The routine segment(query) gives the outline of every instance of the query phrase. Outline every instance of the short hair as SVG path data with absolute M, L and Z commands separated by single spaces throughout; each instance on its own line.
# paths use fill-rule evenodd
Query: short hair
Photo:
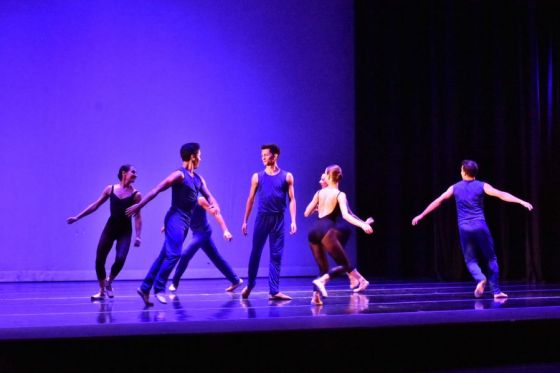
M 130 170 L 132 166 L 129 164 L 124 164 L 126 165 L 122 165 L 119 169 L 117 177 L 121 182 L 123 177 L 123 172 L 125 173 L 129 171 Z
M 472 160 L 463 160 L 461 164 L 462 168 L 466 175 L 470 176 L 471 177 L 476 177 L 478 173 L 478 166 L 476 162 Z
M 341 180 L 343 176 L 341 167 L 335 164 L 334 164 L 332 165 L 331 165 L 326 168 L 326 172 L 331 178 L 334 182 L 338 182 Z
M 200 145 L 197 143 L 187 143 L 183 145 L 182 146 L 180 152 L 180 153 L 182 160 L 188 162 L 191 158 L 192 155 L 196 155 L 200 149 Z
M 272 154 L 280 155 L 280 148 L 275 144 L 266 144 L 261 146 L 261 150 L 268 149 L 270 150 Z

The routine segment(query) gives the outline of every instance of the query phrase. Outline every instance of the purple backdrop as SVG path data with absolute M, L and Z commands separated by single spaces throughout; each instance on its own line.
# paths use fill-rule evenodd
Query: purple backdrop
M 0 214 L 1 281 L 95 279 L 94 262 L 97 241 L 109 213 L 109 203 L 70 227 L 64 222 L 98 197 L 105 186 L 115 182 L 119 165 L 132 162 L 140 173 L 136 185 L 143 194 L 180 165 L 179 146 L 188 141 L 201 142 L 203 161 L 199 169 L 219 202 L 235 240 L 229 244 L 220 239 L 218 224 L 212 221 L 220 251 L 244 278 L 252 239 L 241 236 L 240 227 L 252 173 L 261 169 L 260 144 L 275 141 L 281 148 L 280 166 L 294 173 L 298 208 L 298 235 L 286 239 L 282 275 L 311 275 L 317 271 L 307 244 L 308 221 L 302 213 L 312 196 L 323 168 L 330 163 L 340 163 L 345 173 L 343 189 L 349 192 L 352 206 L 354 171 L 354 87 L 353 6 L 351 1 L 132 1 L 5 1 L 0 2 L 0 124 L 2 208 Z M 159 231 L 171 198 L 168 190 L 144 208 L 143 246 L 131 250 L 120 279 L 142 278 L 159 251 L 163 240 Z M 202 252 L 193 261 L 186 277 L 222 277 Z M 267 275 L 268 255 L 265 249 L 259 275 Z M 353 242 L 349 245 L 352 258 L 356 257 Z M 252 235 L 254 212 L 248 229 Z

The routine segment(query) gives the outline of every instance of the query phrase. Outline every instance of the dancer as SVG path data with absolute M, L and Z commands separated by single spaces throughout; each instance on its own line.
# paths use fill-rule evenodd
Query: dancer
M 494 249 L 493 239 L 485 220 L 483 202 L 485 194 L 495 197 L 507 202 L 517 203 L 532 211 L 532 205 L 506 192 L 501 191 L 484 182 L 476 180 L 478 172 L 478 166 L 476 162 L 471 160 L 464 160 L 461 164 L 461 174 L 462 180 L 451 186 L 440 196 L 430 203 L 426 209 L 412 220 L 412 226 L 416 225 L 428 214 L 440 206 L 442 202 L 454 196 L 456 203 L 460 240 L 465 262 L 472 276 L 478 282 L 474 291 L 474 295 L 477 299 L 482 296 L 487 283 L 492 291 L 495 299 L 507 298 L 507 294 L 501 291 L 498 283 L 499 279 L 499 269 L 496 255 Z M 488 276 L 483 273 L 477 259 L 478 255 L 483 258 L 488 268 Z
M 85 216 L 94 212 L 105 202 L 110 198 L 110 216 L 102 232 L 97 248 L 95 265 L 96 273 L 100 288 L 98 293 L 91 296 L 91 300 L 102 300 L 107 296 L 112 299 L 114 295 L 112 283 L 124 266 L 131 242 L 132 230 L 131 218 L 125 215 L 125 210 L 132 205 L 141 201 L 141 194 L 131 185 L 137 178 L 136 168 L 128 164 L 120 167 L 118 174 L 119 183 L 105 187 L 100 197 L 77 215 L 70 217 L 66 220 L 68 224 L 72 224 Z M 108 255 L 116 240 L 116 252 L 115 261 L 111 268 L 110 275 L 106 277 L 105 263 Z M 142 223 L 141 214 L 136 214 L 135 219 L 135 230 L 136 234 L 134 246 L 138 247 L 141 243 L 141 235 Z
M 342 221 L 334 228 L 337 232 L 339 240 L 341 243 L 342 247 L 345 247 L 350 234 L 350 230 L 348 228 L 348 223 Z M 355 276 L 350 273 L 346 273 L 350 283 L 350 289 L 353 290 L 359 287 L 360 284 L 359 279 L 361 276 Z M 322 188 L 326 188 L 328 185 L 326 180 L 327 176 L 324 172 L 320 178 L 319 183 Z M 348 204 L 348 213 L 358 220 L 362 220 L 352 212 L 350 207 Z M 370 225 L 374 223 L 374 219 L 372 217 L 368 217 L 365 222 L 366 224 Z M 318 212 L 318 206 L 317 206 L 313 212 Z M 358 290 L 360 291 L 366 290 L 364 289 Z M 366 281 L 365 283 L 370 284 Z M 357 269 L 355 269 L 358 274 Z
M 203 178 L 195 172 L 201 161 L 200 145 L 196 143 L 186 143 L 181 148 L 182 168 L 173 172 L 149 192 L 143 200 L 127 209 L 125 213 L 129 216 L 136 215 L 140 210 L 161 192 L 167 190 L 170 186 L 172 190 L 172 205 L 166 214 L 164 222 L 165 230 L 165 240 L 159 255 L 155 260 L 137 292 L 141 297 L 146 306 L 152 306 L 149 297 L 150 290 L 154 287 L 154 295 L 160 303 L 166 304 L 165 289 L 169 275 L 180 257 L 182 245 L 187 235 L 190 226 L 192 213 L 197 203 L 199 192 L 203 195 L 211 205 L 210 210 L 214 212 L 219 211 L 219 207 L 210 193 Z
M 247 299 L 256 283 L 256 278 L 263 248 L 268 237 L 269 240 L 270 257 L 268 283 L 269 281 L 269 300 L 291 300 L 291 297 L 279 291 L 279 282 L 281 262 L 284 244 L 284 213 L 286 206 L 286 197 L 289 197 L 289 208 L 291 219 L 290 234 L 295 234 L 297 230 L 296 223 L 296 204 L 294 188 L 294 178 L 291 173 L 280 169 L 277 164 L 280 153 L 280 148 L 276 144 L 261 145 L 261 156 L 265 169 L 252 175 L 249 195 L 247 200 L 242 229 L 242 234 L 247 235 L 247 222 L 253 206 L 255 195 L 259 194 L 259 203 L 253 236 L 252 249 L 249 262 L 248 283 L 242 292 L 242 298 Z
M 219 253 L 215 244 L 211 236 L 212 230 L 207 218 L 206 211 L 211 211 L 211 206 L 205 198 L 199 196 L 198 203 L 193 212 L 191 223 L 191 228 L 193 235 L 191 240 L 187 247 L 182 253 L 178 263 L 171 283 L 168 288 L 170 291 L 175 292 L 178 288 L 181 277 L 185 271 L 190 261 L 197 251 L 201 248 L 212 262 L 218 269 L 232 284 L 224 290 L 227 292 L 232 292 L 244 282 L 237 276 L 231 267 Z M 226 241 L 231 241 L 232 237 L 220 212 L 215 210 L 214 216 L 219 224 L 223 232 L 223 236 Z
M 304 216 L 309 217 L 318 207 L 318 218 L 309 232 L 308 237 L 311 249 L 319 267 L 320 276 L 313 281 L 314 289 L 312 300 L 313 304 L 322 304 L 321 296 L 327 297 L 326 285 L 332 277 L 344 272 L 348 273 L 359 285 L 353 292 L 360 292 L 366 289 L 370 283 L 360 275 L 356 269 L 352 267 L 341 242 L 347 242 L 349 230 L 337 224 L 340 216 L 349 223 L 363 229 L 366 234 L 373 234 L 373 229 L 369 224 L 357 218 L 349 213 L 346 194 L 337 188 L 342 177 L 342 171 L 339 165 L 331 165 L 326 168 L 325 175 L 327 186 L 315 193 L 314 197 L 305 210 Z M 328 263 L 325 252 L 329 254 L 339 266 L 329 270 Z

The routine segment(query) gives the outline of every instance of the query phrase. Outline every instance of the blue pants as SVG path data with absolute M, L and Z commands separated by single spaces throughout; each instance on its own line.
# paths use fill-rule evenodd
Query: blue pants
M 501 292 L 498 282 L 499 280 L 499 270 L 492 237 L 487 225 L 485 221 L 472 221 L 468 223 L 464 223 L 459 226 L 459 234 L 465 262 L 473 278 L 478 282 L 485 280 L 486 278 L 482 271 L 478 262 L 479 258 L 483 260 L 488 269 L 488 285 L 495 295 Z
M 140 288 L 145 293 L 149 293 L 153 285 L 154 293 L 164 292 L 166 284 L 170 274 L 180 257 L 183 243 L 187 235 L 190 224 L 190 216 L 174 209 L 172 209 L 167 212 L 165 219 L 165 241 L 159 255 L 153 263 Z
M 173 277 L 173 284 L 177 287 L 178 284 L 190 261 L 197 251 L 201 248 L 212 262 L 223 275 L 233 284 L 239 283 L 239 278 L 233 271 L 231 267 L 223 258 L 219 253 L 215 244 L 211 236 L 212 232 L 211 230 L 206 232 L 199 232 L 193 231 L 193 235 L 192 239 L 182 253 Z
M 269 294 L 274 295 L 279 292 L 279 282 L 281 262 L 284 244 L 284 214 L 258 214 L 255 221 L 255 227 L 253 235 L 252 249 L 249 262 L 248 277 L 248 288 L 252 289 L 256 283 L 256 278 L 263 249 L 267 239 L 269 239 L 270 257 L 268 283 L 269 281 Z

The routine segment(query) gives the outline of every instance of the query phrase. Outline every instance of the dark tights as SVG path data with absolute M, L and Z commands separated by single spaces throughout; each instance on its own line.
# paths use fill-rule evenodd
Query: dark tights
M 117 235 L 112 233 L 107 228 L 102 232 L 97 249 L 95 267 L 98 280 L 103 280 L 106 276 L 105 263 L 114 241 L 116 241 L 116 252 L 115 261 L 111 268 L 110 276 L 113 280 L 123 268 L 131 243 L 131 232 L 124 232 Z
M 310 243 L 310 246 L 314 257 L 319 267 L 320 275 L 321 276 L 328 273 L 332 277 L 345 273 L 350 272 L 354 269 L 351 265 L 346 253 L 342 245 L 339 240 L 337 231 L 334 229 L 330 229 L 323 237 L 320 244 Z M 330 255 L 338 266 L 329 270 L 329 264 L 326 256 L 326 252 Z

